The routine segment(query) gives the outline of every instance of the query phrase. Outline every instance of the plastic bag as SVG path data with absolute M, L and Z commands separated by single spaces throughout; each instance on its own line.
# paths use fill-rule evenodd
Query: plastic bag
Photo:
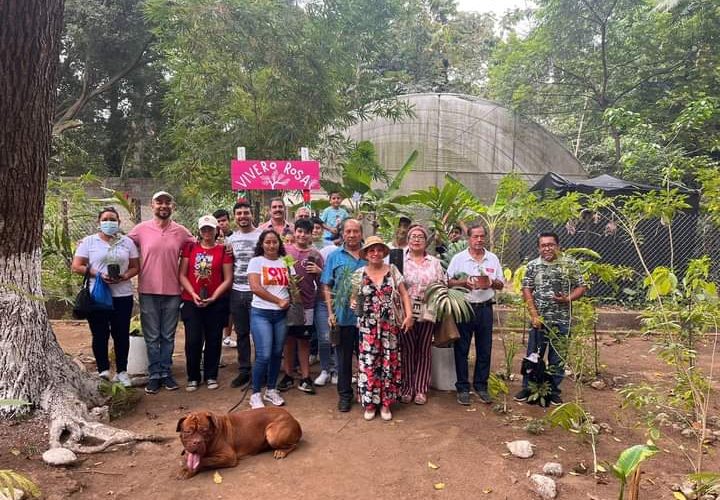
M 93 304 L 93 310 L 113 310 L 113 303 L 111 291 L 107 283 L 98 275 L 95 280 L 91 295 Z

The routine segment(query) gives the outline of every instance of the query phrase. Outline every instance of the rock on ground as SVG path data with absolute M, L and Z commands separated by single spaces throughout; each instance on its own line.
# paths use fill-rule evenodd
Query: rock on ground
M 534 455 L 533 448 L 532 450 L 533 445 L 529 441 L 525 440 L 518 440 L 516 441 L 508 442 L 506 445 L 508 449 L 512 455 L 521 458 L 529 458 Z
M 557 494 L 557 489 L 555 481 L 551 478 L 540 474 L 534 474 L 529 477 L 532 483 L 535 491 L 540 497 L 547 500 L 556 498 Z
M 560 463 L 552 462 L 547 462 L 543 467 L 543 473 L 551 476 L 562 477 L 563 473 L 563 468 Z
M 68 465 L 73 463 L 77 460 L 77 456 L 72 451 L 65 448 L 52 448 L 43 453 L 42 457 L 45 462 L 51 465 Z

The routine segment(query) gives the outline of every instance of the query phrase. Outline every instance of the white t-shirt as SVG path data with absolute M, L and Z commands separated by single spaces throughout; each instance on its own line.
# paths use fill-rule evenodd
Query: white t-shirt
M 120 267 L 120 274 L 125 273 L 129 266 L 129 258 L 139 258 L 139 252 L 133 241 L 128 236 L 121 236 L 114 241 L 112 245 L 101 238 L 96 233 L 83 238 L 76 250 L 75 256 L 87 258 L 92 271 L 99 274 L 107 273 L 107 263 L 117 263 Z M 109 285 L 113 297 L 120 297 L 133 295 L 133 285 L 129 279 L 116 284 Z M 90 289 L 94 288 L 95 278 L 90 277 Z
M 285 300 L 289 300 L 289 293 L 288 289 L 289 281 L 289 271 L 282 259 L 271 260 L 261 256 L 251 258 L 247 268 L 247 274 L 258 274 L 260 277 L 260 284 L 266 291 L 279 298 Z M 254 295 L 250 306 L 261 309 L 280 310 L 279 306 L 273 302 L 267 301 L 255 295 Z
M 247 276 L 248 264 L 254 253 L 257 242 L 262 231 L 258 228 L 248 233 L 244 233 L 239 230 L 234 231 L 230 236 L 226 237 L 225 244 L 231 245 L 234 259 L 233 272 L 234 272 L 232 289 L 238 291 L 249 292 L 250 290 Z
M 477 276 L 481 274 L 479 269 L 482 269 L 482 273 L 488 276 L 493 280 L 498 280 L 504 283 L 504 277 L 498 257 L 493 253 L 486 249 L 482 261 L 475 260 L 467 249 L 458 253 L 452 258 L 447 270 L 447 275 L 449 279 L 453 279 L 456 274 L 465 272 L 468 276 Z M 479 289 L 468 291 L 467 296 L 470 303 L 480 303 L 493 299 L 496 291 L 491 288 L 486 289 Z

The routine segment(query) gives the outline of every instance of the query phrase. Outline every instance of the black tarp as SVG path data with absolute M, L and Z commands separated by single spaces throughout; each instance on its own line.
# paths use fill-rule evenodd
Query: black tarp
M 587 194 L 591 194 L 599 190 L 607 196 L 613 196 L 639 194 L 663 189 L 663 188 L 634 182 L 621 179 L 605 174 L 590 179 L 573 182 L 560 175 L 553 172 L 548 172 L 529 190 L 543 193 L 548 190 L 554 191 L 561 196 L 569 192 L 577 192 Z M 687 196 L 686 202 L 691 206 L 690 212 L 697 214 L 699 210 L 699 192 L 676 185 L 678 192 Z

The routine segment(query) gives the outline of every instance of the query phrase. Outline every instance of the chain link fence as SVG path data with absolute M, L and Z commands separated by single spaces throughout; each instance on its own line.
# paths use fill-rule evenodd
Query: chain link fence
M 711 260 L 711 280 L 720 281 L 720 229 L 705 216 L 689 213 L 681 213 L 674 218 L 670 226 L 664 225 L 658 219 L 645 221 L 638 227 L 638 249 L 634 244 L 627 233 L 618 227 L 612 217 L 602 214 L 588 212 L 578 221 L 561 227 L 541 218 L 536 221 L 532 230 L 524 232 L 516 231 L 511 234 L 502 249 L 502 260 L 505 266 L 515 269 L 538 256 L 537 235 L 544 231 L 553 231 L 558 234 L 563 248 L 587 248 L 596 252 L 601 256 L 602 262 L 629 267 L 636 272 L 634 279 L 618 284 L 617 289 L 603 283 L 595 284 L 590 291 L 591 295 L 600 298 L 605 302 L 631 302 L 643 299 L 642 282 L 645 272 L 643 266 L 651 270 L 659 266 L 666 266 L 674 269 L 677 276 L 681 279 L 690 260 L 707 254 Z

